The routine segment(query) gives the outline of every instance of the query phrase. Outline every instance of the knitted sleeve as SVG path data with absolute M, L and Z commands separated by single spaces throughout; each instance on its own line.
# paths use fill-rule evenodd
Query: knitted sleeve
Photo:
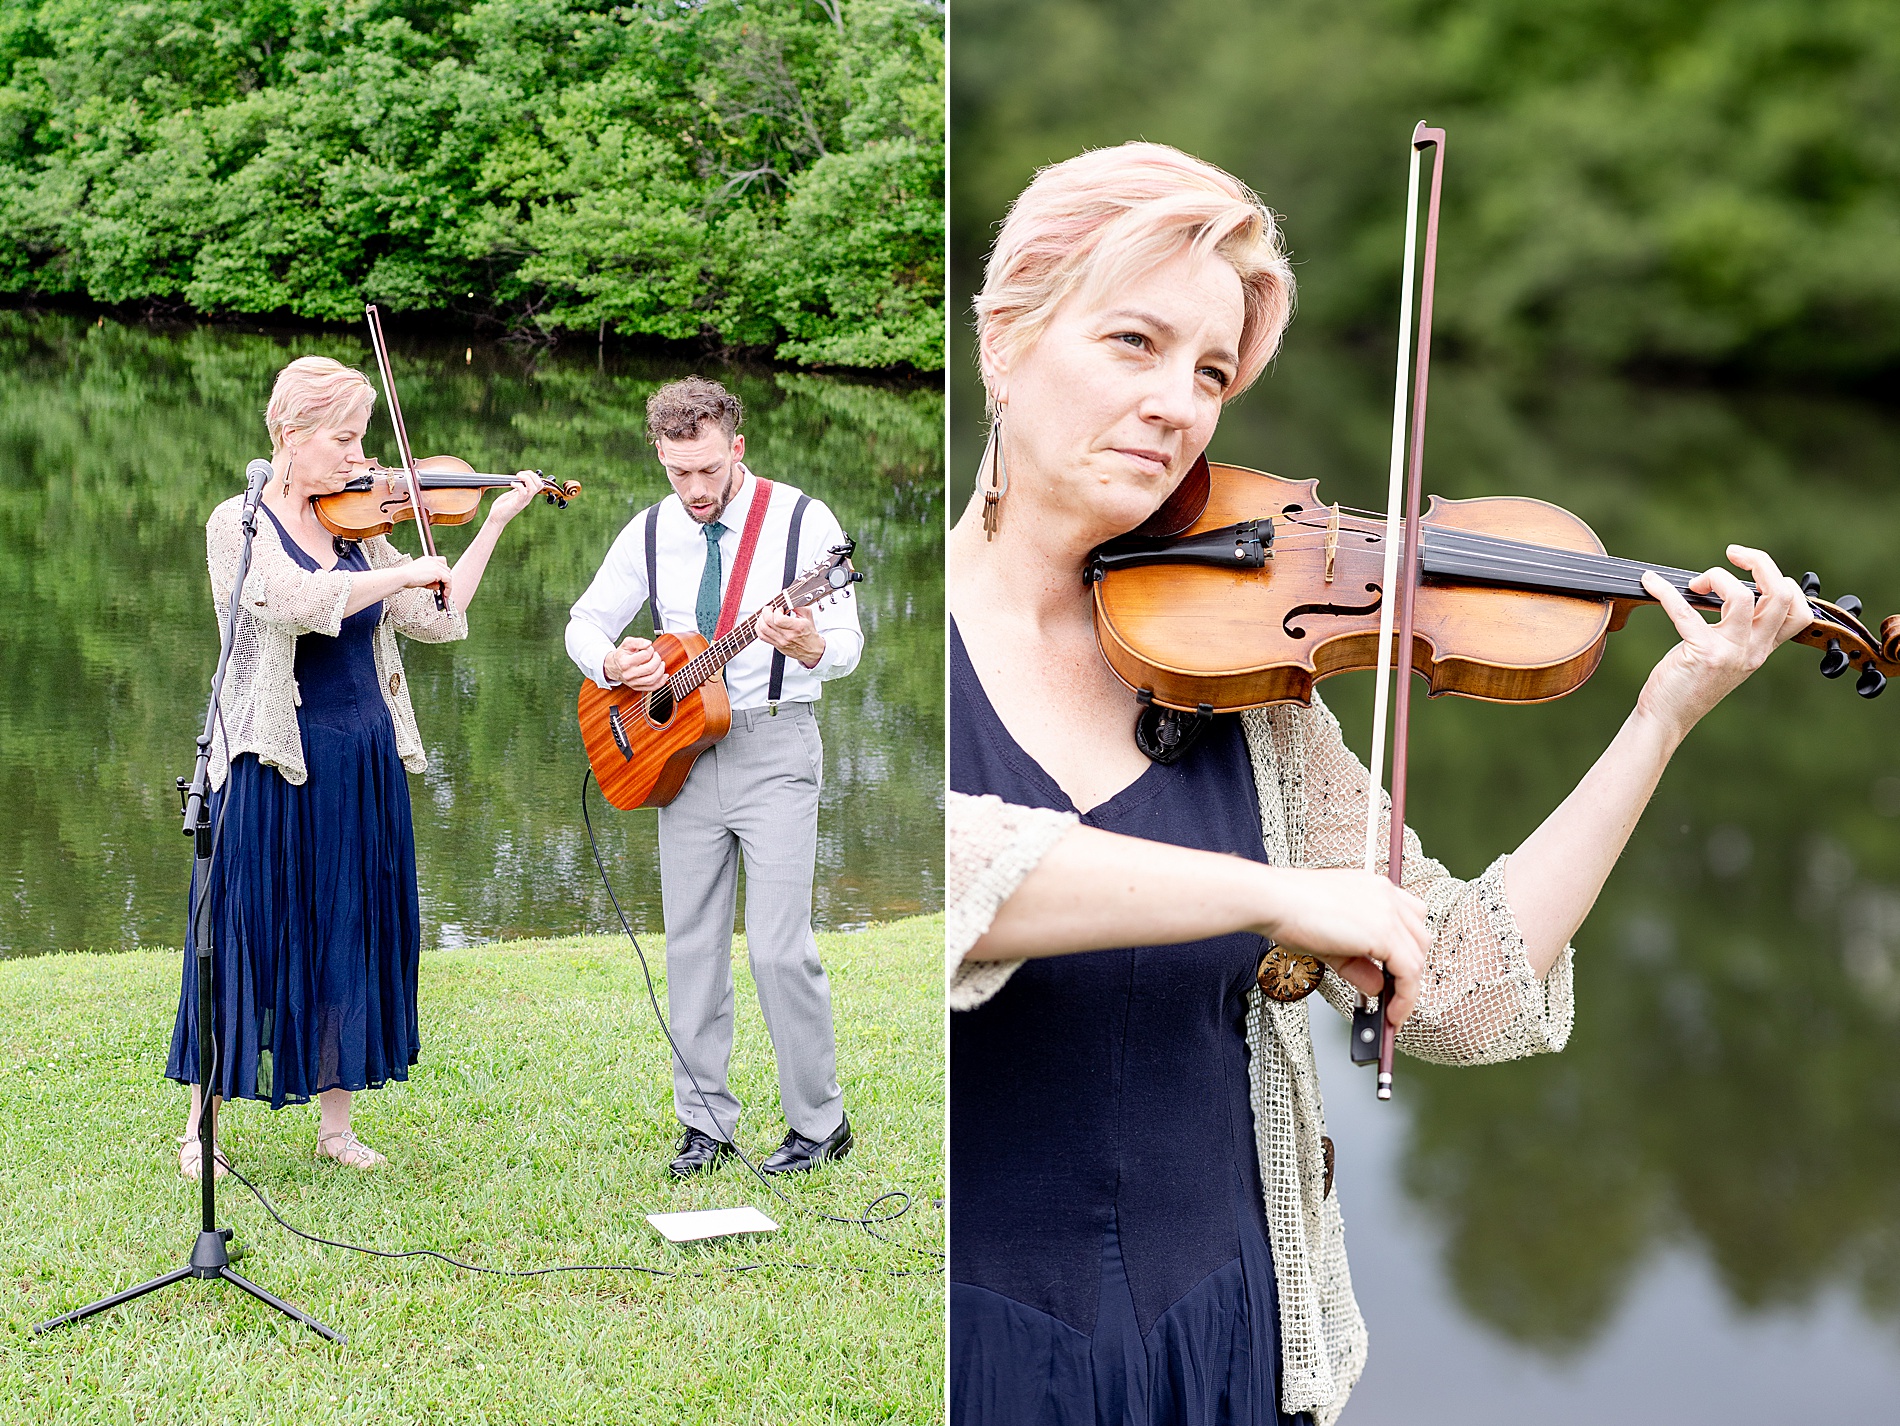
M 1008 804 L 994 796 L 974 797 L 952 791 L 946 810 L 948 857 L 948 890 L 946 910 L 947 996 L 951 1010 L 971 1010 L 997 993 L 1023 961 L 969 961 L 964 957 L 989 928 L 997 911 L 1045 854 L 1078 820 L 1074 814 Z
M 273 530 L 261 524 L 252 545 L 251 564 L 244 583 L 243 606 L 259 621 L 281 627 L 291 634 L 314 633 L 336 636 L 340 630 L 351 587 L 351 575 L 345 571 L 306 570 L 286 553 Z M 242 501 L 234 498 L 217 506 L 207 523 L 207 560 L 216 608 L 221 617 L 235 583 L 243 548 Z
M 458 607 L 446 612 L 438 608 L 434 587 L 400 589 L 384 601 L 386 614 L 399 632 L 416 642 L 435 643 L 456 641 L 468 637 L 467 614 Z M 384 537 L 378 536 L 364 541 L 371 568 L 384 569 L 411 562 L 412 557 L 399 550 Z
M 1564 1048 L 1574 1016 L 1572 950 L 1567 946 L 1547 975 L 1540 978 L 1531 966 L 1505 892 L 1503 855 L 1474 880 L 1459 880 L 1426 854 L 1410 828 L 1404 833 L 1404 887 L 1425 901 L 1432 937 L 1417 1007 L 1398 1037 L 1398 1046 L 1412 1056 L 1440 1063 L 1481 1065 Z M 1317 697 L 1310 708 L 1281 712 L 1280 724 L 1302 723 L 1303 757 L 1281 761 L 1299 768 L 1300 787 L 1286 789 L 1288 805 L 1304 808 L 1304 817 L 1288 818 L 1299 845 L 1289 847 L 1293 864 L 1313 868 L 1363 867 L 1369 775 L 1366 768 L 1345 745 L 1336 719 Z M 1321 990 L 1340 1012 L 1349 1014 L 1357 992 L 1330 972 Z M 1385 872 L 1389 832 L 1380 831 L 1374 870 Z M 1390 800 L 1381 789 L 1382 826 L 1389 827 Z M 1264 730 L 1273 720 L 1259 719 Z

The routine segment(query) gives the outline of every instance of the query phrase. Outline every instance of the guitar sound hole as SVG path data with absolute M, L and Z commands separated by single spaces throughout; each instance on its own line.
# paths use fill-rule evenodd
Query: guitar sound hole
M 656 726 L 663 726 L 670 721 L 675 709 L 675 702 L 670 687 L 664 686 L 652 692 L 649 698 L 647 714 L 650 722 Z

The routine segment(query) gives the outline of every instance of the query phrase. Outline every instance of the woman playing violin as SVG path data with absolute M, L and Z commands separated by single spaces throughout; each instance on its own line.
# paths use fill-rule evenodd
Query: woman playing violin
M 1691 587 L 1722 598 L 1720 620 L 1707 624 L 1668 583 L 1645 577 L 1683 640 L 1655 667 L 1625 724 L 1577 788 L 1522 845 L 1470 882 L 1455 879 L 1408 840 L 1402 889 L 1362 868 L 1369 779 L 1320 699 L 1218 718 L 1177 762 L 1149 761 L 1132 738 L 1140 705 L 1099 654 L 1084 567 L 1091 549 L 1136 528 L 1158 508 L 1207 446 L 1225 405 L 1250 386 L 1274 354 L 1291 310 L 1293 280 L 1273 217 L 1243 185 L 1216 168 L 1158 144 L 1125 144 L 1046 168 L 1016 200 L 996 240 L 978 302 L 979 358 L 995 424 L 980 490 L 950 536 L 952 1091 L 951 1419 L 957 1422 L 1161 1423 L 1331 1421 L 1364 1365 L 1365 1331 L 1350 1288 L 1305 1007 L 1263 998 L 1254 984 L 1266 937 L 1325 963 L 1323 992 L 1340 1009 L 1394 977 L 1384 1009 L 1409 1054 L 1467 1065 L 1562 1049 L 1572 1017 L 1570 938 L 1584 919 L 1676 747 L 1698 720 L 1810 619 L 1800 591 L 1759 550 L 1729 548 L 1762 595 L 1724 569 L 1707 570 Z
M 273 479 L 262 503 L 213 745 L 213 818 L 217 839 L 208 894 L 215 929 L 220 1098 L 258 1098 L 274 1106 L 319 1100 L 318 1155 L 364 1170 L 385 1161 L 352 1132 L 352 1093 L 405 1078 L 419 1051 L 417 993 L 420 923 L 407 772 L 422 773 L 426 764 L 394 635 L 436 643 L 467 637 L 467 613 L 501 531 L 541 487 L 526 471 L 494 504 L 486 523 L 453 568 L 442 558 L 410 559 L 381 536 L 357 542 L 334 539 L 317 518 L 312 500 L 341 488 L 367 464 L 362 445 L 376 395 L 366 376 L 327 357 L 292 360 L 277 377 L 265 416 L 273 447 Z M 195 1087 L 179 1160 L 184 1177 L 199 1174 L 195 949 L 188 932 L 184 980 L 166 1074 Z M 222 616 L 241 562 L 241 496 L 219 504 L 206 525 L 214 605 Z M 449 590 L 448 610 L 437 607 L 437 585 Z

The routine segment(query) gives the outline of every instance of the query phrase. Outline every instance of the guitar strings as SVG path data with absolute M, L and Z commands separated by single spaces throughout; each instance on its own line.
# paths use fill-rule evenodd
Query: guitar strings
M 772 596 L 761 609 L 748 616 L 673 672 L 662 686 L 674 702 L 686 697 L 710 678 L 722 665 L 739 652 L 755 637 L 758 617 L 768 608 L 789 616 L 794 611 L 787 596 L 817 574 L 825 562 L 820 560 L 797 578 L 792 585 Z M 653 696 L 661 690 L 656 688 L 642 695 L 636 706 L 642 716 L 650 716 Z M 832 553 L 844 548 L 840 545 Z

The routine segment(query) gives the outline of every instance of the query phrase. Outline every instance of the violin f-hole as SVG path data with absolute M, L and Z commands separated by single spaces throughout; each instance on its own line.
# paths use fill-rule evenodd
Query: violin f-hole
M 1379 584 L 1369 583 L 1365 587 L 1366 592 L 1374 595 L 1372 601 L 1361 608 L 1330 603 L 1324 604 L 1312 603 L 1297 605 L 1287 611 L 1283 618 L 1283 629 L 1290 638 L 1303 639 L 1307 637 L 1307 631 L 1302 627 L 1296 627 L 1293 621 L 1303 615 L 1354 616 L 1375 613 L 1380 609 L 1383 597 Z

